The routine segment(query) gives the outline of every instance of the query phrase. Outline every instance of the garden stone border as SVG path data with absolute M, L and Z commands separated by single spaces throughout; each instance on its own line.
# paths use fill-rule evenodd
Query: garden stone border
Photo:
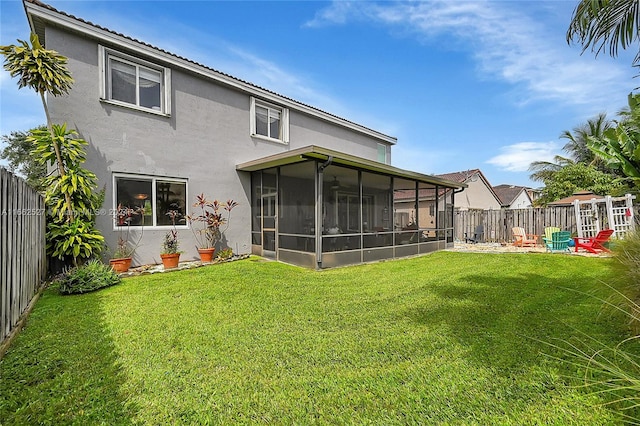
M 146 275 L 192 269 L 229 262 L 246 259 L 250 258 L 250 254 L 243 254 L 241 255 L 235 255 L 228 259 L 215 259 L 211 262 L 204 262 L 197 260 L 180 262 L 177 268 L 165 269 L 162 264 L 153 264 L 143 265 L 131 268 L 126 272 L 118 274 L 119 277 L 123 278 L 135 276 Z

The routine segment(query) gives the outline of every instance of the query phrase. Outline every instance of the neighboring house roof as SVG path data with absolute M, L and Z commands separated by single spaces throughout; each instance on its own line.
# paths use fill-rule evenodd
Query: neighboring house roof
M 493 189 L 487 178 L 483 174 L 480 169 L 469 169 L 471 170 L 452 172 L 443 174 L 435 175 L 437 177 L 450 181 L 467 184 L 471 182 L 474 182 L 479 179 L 484 183 L 488 190 L 493 196 L 498 203 L 501 204 L 500 199 Z
M 511 206 L 516 199 L 521 193 L 525 193 L 530 202 L 532 201 L 528 191 L 529 191 L 529 188 L 522 186 L 511 185 L 505 184 L 501 184 L 503 185 L 494 186 L 493 190 L 496 194 L 500 200 L 503 207 Z
M 479 169 L 470 169 L 472 170 L 460 171 L 454 172 L 436 175 L 441 178 L 451 181 L 463 183 L 474 180 L 474 177 L 479 176 L 483 179 L 488 182 L 487 180 Z
M 603 196 L 597 195 L 590 191 L 577 191 L 572 195 L 556 201 L 546 204 L 550 206 L 554 206 L 571 205 L 575 200 L 581 201 L 585 201 L 593 199 L 603 199 Z
M 44 20 L 68 28 L 82 34 L 89 35 L 125 49 L 134 51 L 139 53 L 190 71 L 218 82 L 283 105 L 296 110 L 351 129 L 375 138 L 389 144 L 397 143 L 397 138 L 390 136 L 285 96 L 178 55 L 160 48 L 93 23 L 59 10 L 38 0 L 24 0 L 23 2 L 32 31 L 38 35 L 42 44 L 46 46 Z

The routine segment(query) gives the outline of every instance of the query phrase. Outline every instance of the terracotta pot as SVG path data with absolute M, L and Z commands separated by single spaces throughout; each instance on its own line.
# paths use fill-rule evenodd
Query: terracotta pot
M 180 253 L 172 253 L 170 254 L 162 254 L 160 255 L 163 263 L 164 269 L 166 269 L 177 268 L 179 263 Z
M 110 259 L 110 264 L 114 271 L 117 273 L 127 272 L 131 265 L 132 260 L 131 256 L 127 258 Z
M 205 248 L 203 249 L 198 249 L 199 254 L 202 262 L 210 262 L 213 260 L 213 256 L 215 251 L 215 248 Z

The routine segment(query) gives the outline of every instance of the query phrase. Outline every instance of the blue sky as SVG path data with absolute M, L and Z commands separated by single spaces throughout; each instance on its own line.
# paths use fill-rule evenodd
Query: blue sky
M 528 179 L 527 167 L 532 160 L 549 160 L 560 152 L 565 141 L 558 136 L 604 111 L 612 118 L 626 103 L 627 94 L 638 85 L 631 63 L 634 52 L 624 52 L 616 59 L 581 52 L 581 46 L 568 46 L 564 36 L 577 1 L 479 1 L 455 1 L 395 2 L 237 1 L 48 1 L 57 9 L 133 37 L 308 104 L 398 138 L 392 152 L 392 165 L 429 175 L 480 168 L 492 184 L 541 185 Z M 38 96 L 26 89 L 19 90 L 4 69 L 0 73 L 0 134 L 28 129 L 45 122 Z M 21 2 L 0 0 L 0 44 L 5 45 L 28 37 L 29 29 Z

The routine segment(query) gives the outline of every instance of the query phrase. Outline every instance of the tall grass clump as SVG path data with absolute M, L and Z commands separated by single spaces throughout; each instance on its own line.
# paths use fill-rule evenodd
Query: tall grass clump
M 631 424 L 640 424 L 640 232 L 629 233 L 623 240 L 616 241 L 613 250 L 614 258 L 613 267 L 621 282 L 614 285 L 605 283 L 613 292 L 613 298 L 601 299 L 606 308 L 623 312 L 629 321 L 629 335 L 613 347 L 596 339 L 587 332 L 579 332 L 583 337 L 567 343 L 568 348 L 563 349 L 577 360 L 574 365 L 584 371 L 584 387 L 598 394 L 605 396 L 606 404 L 613 406 L 622 412 L 626 421 Z
M 640 302 L 640 232 L 636 231 L 630 233 L 623 239 L 616 242 L 613 249 L 615 260 L 615 267 L 623 280 L 624 284 L 621 291 L 623 294 L 622 303 L 627 312 L 630 322 L 632 334 L 636 335 L 640 335 L 640 312 L 639 308 Z

